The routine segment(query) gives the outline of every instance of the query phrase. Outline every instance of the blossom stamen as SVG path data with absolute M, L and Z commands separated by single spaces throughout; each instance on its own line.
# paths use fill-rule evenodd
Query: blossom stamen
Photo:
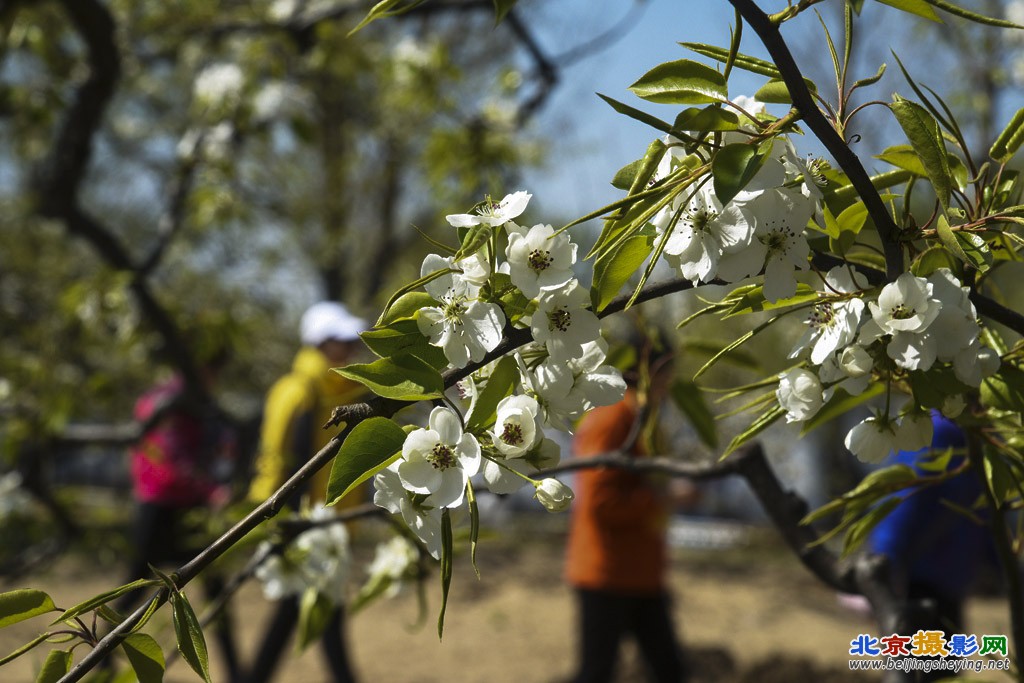
M 435 469 L 443 471 L 452 467 L 456 464 L 453 449 L 449 446 L 439 442 L 425 458 Z
M 549 326 L 549 331 L 553 331 L 557 330 L 561 332 L 566 332 L 571 325 L 572 315 L 566 308 L 561 307 L 553 310 L 548 314 Z

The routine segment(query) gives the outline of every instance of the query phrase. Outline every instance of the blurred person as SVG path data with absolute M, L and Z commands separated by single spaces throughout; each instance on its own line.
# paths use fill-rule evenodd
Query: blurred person
M 291 371 L 276 382 L 269 391 L 265 406 L 255 475 L 249 491 L 249 500 L 258 503 L 266 499 L 339 432 L 339 428 L 322 429 L 336 406 L 361 400 L 366 388 L 330 370 L 350 362 L 363 346 L 358 334 L 368 328 L 364 320 L 353 315 L 340 303 L 324 301 L 313 305 L 303 315 L 300 322 L 301 348 L 295 358 Z M 271 679 L 287 642 L 296 628 L 300 610 L 298 597 L 281 598 L 263 637 L 247 679 L 248 683 L 264 683 Z M 343 608 L 337 608 L 333 613 L 321 640 L 321 646 L 335 683 L 348 683 L 355 681 L 345 644 Z M 303 495 L 316 504 L 324 503 L 331 469 L 325 466 L 289 502 L 294 505 Z M 362 502 L 357 495 L 350 495 L 339 504 L 341 508 Z
M 983 491 L 976 472 L 968 470 L 934 485 L 908 489 L 892 494 L 903 499 L 869 534 L 865 548 L 888 558 L 892 590 L 902 605 L 894 623 L 880 624 L 886 637 L 895 632 L 903 636 L 912 636 L 919 631 L 943 631 L 947 640 L 954 634 L 964 634 L 964 605 L 978 570 L 992 559 L 992 549 L 987 527 L 953 508 L 971 509 Z M 922 467 L 931 454 L 940 454 L 949 449 L 955 450 L 946 467 L 946 472 L 960 467 L 966 459 L 966 436 L 956 424 L 936 411 L 932 411 L 933 439 L 929 447 L 917 451 L 892 453 L 884 464 L 890 466 L 900 464 L 911 467 L 921 476 L 936 476 L 937 472 Z M 886 672 L 886 683 L 939 680 L 954 675 L 951 671 L 938 670 L 931 672 Z
M 206 543 L 202 526 L 212 513 L 222 510 L 231 497 L 230 487 L 220 474 L 227 472 L 235 455 L 235 436 L 231 421 L 216 405 L 189 392 L 183 377 L 176 373 L 143 394 L 135 404 L 133 418 L 140 426 L 140 435 L 130 450 L 130 464 L 135 510 L 131 534 L 132 552 L 128 574 L 128 582 L 152 576 L 151 566 L 179 565 L 192 559 Z M 213 627 L 231 680 L 237 680 L 238 662 L 229 613 L 223 611 Z M 201 364 L 200 377 L 206 391 L 212 390 L 230 355 L 227 347 L 219 347 Z M 222 579 L 214 570 L 203 573 L 203 585 L 209 599 L 217 598 L 223 587 Z M 115 609 L 125 612 L 137 606 L 143 595 L 141 591 L 132 591 L 115 602 Z
M 579 641 L 576 683 L 612 681 L 622 639 L 628 635 L 635 639 L 652 680 L 662 683 L 678 683 L 687 679 L 671 614 L 671 600 L 667 585 L 667 529 L 673 505 L 667 481 L 662 477 L 615 468 L 582 469 L 576 479 L 576 498 L 572 507 L 565 576 L 576 593 Z M 638 395 L 637 386 L 646 384 L 639 377 L 626 375 L 627 391 L 622 402 L 591 410 L 578 424 L 572 448 L 576 457 L 587 458 L 624 448 L 633 458 L 648 455 L 641 436 L 645 411 L 656 411 L 670 384 L 672 359 L 667 352 L 654 357 L 647 348 L 640 361 L 640 373 L 648 373 L 646 398 Z

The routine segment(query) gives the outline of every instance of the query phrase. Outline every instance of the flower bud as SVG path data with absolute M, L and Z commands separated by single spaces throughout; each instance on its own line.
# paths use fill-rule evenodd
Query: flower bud
M 566 510 L 569 506 L 574 497 L 573 491 L 566 485 L 556 479 L 551 478 L 547 478 L 539 482 L 535 482 L 535 496 L 542 505 L 550 512 L 558 512 Z

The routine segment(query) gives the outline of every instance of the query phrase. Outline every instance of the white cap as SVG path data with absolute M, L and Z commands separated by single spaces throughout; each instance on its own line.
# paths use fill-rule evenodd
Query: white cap
M 311 306 L 303 315 L 300 322 L 300 335 L 303 345 L 318 346 L 328 340 L 332 339 L 345 342 L 357 340 L 359 333 L 369 328 L 364 319 L 352 315 L 342 304 L 328 301 L 322 301 Z

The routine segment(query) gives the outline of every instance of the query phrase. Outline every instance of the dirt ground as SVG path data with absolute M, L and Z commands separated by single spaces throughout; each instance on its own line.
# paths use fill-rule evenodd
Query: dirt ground
M 410 628 L 418 614 L 414 590 L 372 605 L 349 621 L 349 640 L 359 680 L 372 683 L 557 683 L 568 680 L 574 667 L 573 596 L 561 580 L 562 540 L 558 533 L 545 532 L 542 537 L 515 541 L 485 540 L 479 556 L 481 579 L 477 581 L 467 556 L 458 556 L 443 640 L 438 642 L 435 626 L 440 593 L 435 575 L 428 584 L 428 614 L 422 628 Z M 743 548 L 724 550 L 677 549 L 670 578 L 676 597 L 674 611 L 686 652 L 701 681 L 822 683 L 875 681 L 869 674 L 847 671 L 849 641 L 861 632 L 874 633 L 873 622 L 841 606 L 833 592 L 821 585 L 765 533 Z M 70 606 L 115 584 L 117 572 L 86 570 L 82 559 L 66 558 L 31 585 L 49 591 L 59 606 Z M 243 653 L 250 657 L 270 611 L 257 586 L 248 583 L 234 601 L 234 618 Z M 974 599 L 967 614 L 971 633 L 1007 633 L 1006 601 L 997 596 Z M 314 648 L 287 659 L 276 680 L 283 683 L 328 683 L 319 652 Z M 2 683 L 31 683 L 45 653 L 37 650 L 0 669 Z M 33 637 L 44 624 L 39 619 L 0 630 L 0 654 L 6 654 Z M 625 648 L 618 681 L 644 681 L 632 646 Z M 147 631 L 156 636 L 168 653 L 173 647 L 173 634 L 166 618 L 158 616 Z M 180 659 L 167 672 L 168 683 L 199 680 Z M 216 648 L 211 646 L 215 682 L 225 681 Z

